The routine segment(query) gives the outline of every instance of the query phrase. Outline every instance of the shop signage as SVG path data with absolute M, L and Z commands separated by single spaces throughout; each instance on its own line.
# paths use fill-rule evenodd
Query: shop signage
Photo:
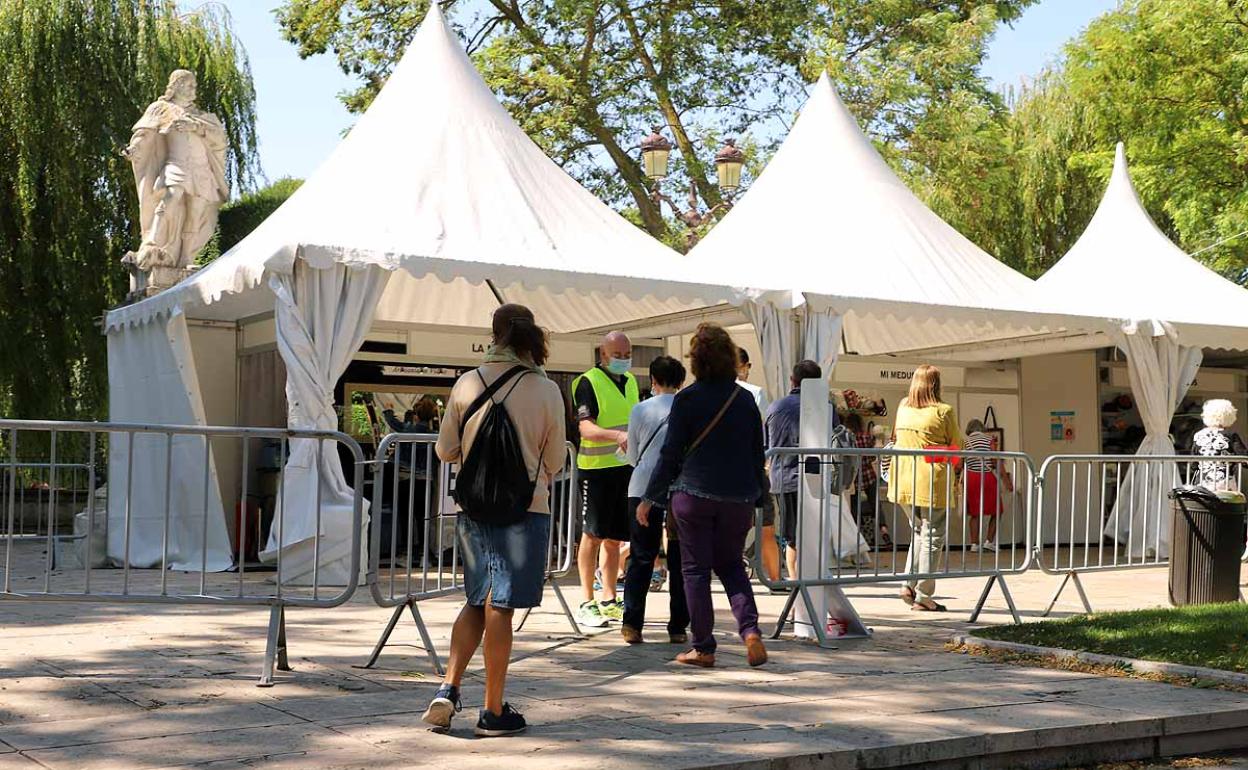
M 410 330 L 407 335 L 408 358 L 423 362 L 433 367 L 450 365 L 465 366 L 478 366 L 488 349 L 490 341 L 487 333 Z M 591 342 L 556 338 L 551 340 L 550 355 L 546 365 L 548 371 L 581 371 L 587 368 L 594 359 L 595 344 Z
M 382 370 L 383 375 L 390 376 L 453 378 L 457 375 L 457 370 L 452 368 L 429 366 L 383 365 Z
M 858 383 L 892 385 L 903 389 L 908 388 L 917 364 L 886 363 L 852 360 L 842 360 L 837 363 L 833 380 L 837 383 Z M 940 366 L 943 387 L 962 387 L 965 383 L 965 368 Z
M 1196 376 L 1189 385 L 1189 389 L 1226 396 L 1231 396 L 1241 391 L 1237 384 L 1237 372 L 1207 368 L 1198 371 Z M 1126 366 L 1116 366 L 1111 369 L 1110 382 L 1115 387 L 1126 389 L 1130 387 L 1129 373 Z

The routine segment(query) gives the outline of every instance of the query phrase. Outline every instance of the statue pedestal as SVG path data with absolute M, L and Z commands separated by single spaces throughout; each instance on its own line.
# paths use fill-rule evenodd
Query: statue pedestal
M 175 285 L 196 272 L 197 267 L 171 267 L 157 266 L 148 271 L 132 270 L 130 276 L 130 290 L 126 298 L 126 303 L 133 303 L 157 294 Z

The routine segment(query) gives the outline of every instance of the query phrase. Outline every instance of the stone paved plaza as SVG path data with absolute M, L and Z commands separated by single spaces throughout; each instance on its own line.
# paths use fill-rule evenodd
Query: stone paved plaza
M 436 683 L 409 619 L 400 624 L 391 647 L 372 670 L 359 669 L 389 616 L 361 591 L 349 605 L 331 610 L 290 610 L 288 622 L 292 672 L 271 689 L 256 688 L 268 613 L 264 610 L 1 602 L 0 607 L 0 768 L 399 768 L 701 767 L 822 768 L 899 766 L 1004 767 L 1074 764 L 1154 753 L 1194 753 L 1231 745 L 1248 733 L 1248 694 L 1203 690 L 1056 670 L 1012 666 L 945 651 L 946 638 L 964 629 L 982 580 L 943 580 L 938 593 L 952 610 L 946 617 L 907 612 L 891 586 L 864 586 L 848 592 L 876 633 L 872 640 L 842 642 L 832 651 L 789 640 L 772 643 L 772 663 L 752 671 L 728 631 L 726 602 L 717 594 L 723 641 L 718 669 L 690 669 L 669 662 L 678 649 L 661 642 L 625 647 L 614 629 L 585 640 L 574 639 L 551 594 L 518 637 L 507 697 L 533 725 L 528 735 L 483 741 L 470 736 L 481 691 L 477 665 L 465 685 L 465 710 L 448 737 L 428 733 L 418 719 Z M 1088 577 L 1085 582 L 1097 610 L 1159 605 L 1165 594 L 1165 572 L 1151 570 Z M 1036 615 L 1048 601 L 1056 579 L 1034 572 L 1009 581 L 1023 614 Z M 427 602 L 423 609 L 438 648 L 445 652 L 455 598 Z M 1008 622 L 1000 596 L 994 593 L 982 621 Z M 759 602 L 765 621 L 774 620 L 782 598 L 764 595 Z

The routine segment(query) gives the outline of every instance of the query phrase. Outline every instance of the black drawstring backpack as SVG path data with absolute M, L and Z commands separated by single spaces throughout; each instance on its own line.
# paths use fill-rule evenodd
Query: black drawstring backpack
M 491 408 L 484 416 L 474 438 L 473 444 L 463 461 L 456 478 L 454 497 L 464 514 L 478 523 L 506 526 L 522 521 L 527 513 L 538 480 L 529 476 L 516 428 L 504 404 L 521 379 L 533 370 L 523 366 L 515 366 L 486 387 L 485 391 L 473 401 L 461 418 L 459 429 L 461 444 L 465 425 L 487 402 L 492 402 Z M 514 383 L 500 401 L 493 401 L 494 395 L 514 378 Z M 485 382 L 481 372 L 477 370 L 478 377 Z

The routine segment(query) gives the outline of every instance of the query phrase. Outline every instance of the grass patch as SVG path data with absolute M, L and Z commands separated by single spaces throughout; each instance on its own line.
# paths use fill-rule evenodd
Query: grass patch
M 1060 620 L 978 629 L 974 635 L 985 638 L 1131 658 L 1205 667 L 1248 674 L 1248 603 L 1221 604 L 1094 614 Z

